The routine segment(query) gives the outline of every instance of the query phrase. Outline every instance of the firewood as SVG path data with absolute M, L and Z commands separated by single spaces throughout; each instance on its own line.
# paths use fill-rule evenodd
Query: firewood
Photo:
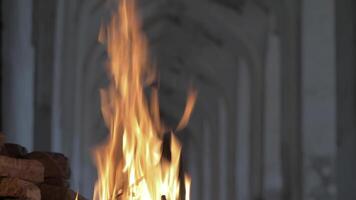
M 24 158 L 27 153 L 28 153 L 26 148 L 20 145 L 11 143 L 4 143 L 3 146 L 0 151 L 0 155 L 9 156 L 9 157 L 18 158 Z
M 62 154 L 58 153 L 44 152 L 32 152 L 26 156 L 27 158 L 37 160 L 42 163 L 45 168 L 45 178 L 52 178 L 69 179 L 70 177 L 71 170 L 70 169 L 68 158 L 67 158 Z
M 41 200 L 41 194 L 39 189 L 35 184 L 16 178 L 1 178 L 0 181 L 0 197 L 13 198 L 25 200 Z
M 50 185 L 63 187 L 68 188 L 69 188 L 69 184 L 70 185 L 68 180 L 59 178 L 45 178 L 44 182 L 42 183 L 45 184 Z
M 5 156 L 0 156 L 0 177 L 7 177 L 20 178 L 24 180 L 36 183 L 40 183 L 43 182 L 44 178 L 44 168 L 42 164 L 38 161 L 34 160 L 19 159 L 7 157 Z
M 0 154 L 1 154 L 3 147 L 4 149 L 5 135 L 4 134 L 0 132 Z
M 3 145 L 5 141 L 5 135 L 4 134 L 0 132 L 0 150 Z
M 73 191 L 70 189 L 63 187 L 53 186 L 44 184 L 40 184 L 39 187 L 41 192 L 42 200 L 75 200 L 77 193 Z M 78 200 L 85 200 L 87 199 L 80 195 L 78 195 Z

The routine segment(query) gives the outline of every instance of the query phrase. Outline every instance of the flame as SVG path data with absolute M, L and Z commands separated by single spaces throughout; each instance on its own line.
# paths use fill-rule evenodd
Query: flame
M 109 26 L 105 29 L 101 29 L 99 36 L 99 41 L 107 43 L 109 57 L 108 68 L 111 80 L 109 87 L 101 92 L 102 112 L 104 120 L 110 131 L 107 142 L 93 150 L 98 173 L 98 179 L 95 185 L 93 198 L 97 200 L 128 199 L 133 200 L 157 200 L 164 199 L 171 200 L 184 199 L 180 195 L 179 165 L 181 150 L 181 146 L 177 138 L 172 133 L 171 142 L 171 161 L 162 158 L 162 133 L 165 129 L 160 120 L 159 115 L 158 95 L 157 88 L 153 89 L 151 97 L 151 106 L 148 106 L 144 93 L 144 84 L 151 84 L 155 77 L 155 73 L 148 60 L 147 42 L 140 29 L 141 25 L 136 13 L 135 2 L 131 0 L 121 0 L 118 9 L 118 14 L 113 16 Z M 187 123 L 193 108 L 196 97 L 196 91 L 191 90 L 187 101 L 187 105 L 177 129 L 182 129 Z M 189 199 L 190 178 L 185 175 L 186 199 Z
M 190 199 L 190 194 L 191 178 L 187 175 L 185 175 L 184 184 L 185 182 L 185 199 L 188 200 Z

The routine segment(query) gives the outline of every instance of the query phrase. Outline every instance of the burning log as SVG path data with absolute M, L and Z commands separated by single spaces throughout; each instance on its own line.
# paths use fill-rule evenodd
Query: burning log
M 35 184 L 16 178 L 1 178 L 0 181 L 0 196 L 3 197 L 13 198 L 25 200 L 41 200 L 41 195 L 40 190 Z
M 70 178 L 71 171 L 70 168 L 68 159 L 62 154 L 58 153 L 44 152 L 33 152 L 29 154 L 28 153 L 26 157 L 30 159 L 36 160 L 42 163 L 45 169 L 44 173 L 44 177 L 54 179 L 54 178 L 59 179 L 65 180 Z
M 40 183 L 44 181 L 44 167 L 39 161 L 33 160 L 20 159 L 12 158 L 4 156 L 0 156 L 0 177 L 5 177 L 20 178 L 24 180 L 36 183 Z
M 41 184 L 39 187 L 41 192 L 42 200 L 75 200 L 77 193 L 65 187 L 54 186 L 52 185 Z M 78 196 L 78 200 L 86 200 L 83 196 L 79 195 Z

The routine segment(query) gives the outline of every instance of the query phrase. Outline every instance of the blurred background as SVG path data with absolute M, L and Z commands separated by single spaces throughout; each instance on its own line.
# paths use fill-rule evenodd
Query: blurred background
M 180 118 L 184 108 L 187 88 L 192 83 L 199 92 L 196 107 L 188 127 L 178 135 L 183 144 L 183 156 L 185 167 L 192 176 L 192 200 L 203 200 L 356 200 L 356 69 L 355 64 L 356 42 L 356 1 L 350 0 L 140 0 L 139 5 L 144 31 L 147 35 L 153 62 L 158 67 L 160 76 L 160 97 L 162 117 L 174 127 Z M 91 198 L 96 174 L 91 155 L 93 147 L 105 139 L 107 132 L 100 111 L 99 89 L 108 84 L 105 68 L 106 53 L 105 46 L 98 43 L 97 38 L 100 26 L 108 20 L 116 2 L 108 0 L 1 0 L 1 129 L 10 141 L 26 146 L 30 150 L 41 150 L 62 152 L 70 158 L 72 167 L 72 188 Z

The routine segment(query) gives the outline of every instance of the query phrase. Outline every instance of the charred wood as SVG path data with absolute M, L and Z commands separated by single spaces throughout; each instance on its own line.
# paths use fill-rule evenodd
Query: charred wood
M 42 200 L 75 200 L 77 193 L 65 187 L 54 186 L 50 185 L 42 184 L 39 187 L 41 192 Z M 87 199 L 80 195 L 78 195 L 78 200 L 85 200 Z
M 26 148 L 20 145 L 11 143 L 4 143 L 1 149 L 0 150 L 0 155 L 9 156 L 9 157 L 18 158 L 24 158 L 27 153 L 28 153 Z
M 71 172 L 68 159 L 64 155 L 59 153 L 43 152 L 33 152 L 29 154 L 28 153 L 26 157 L 30 159 L 36 160 L 42 163 L 45 169 L 45 170 L 44 174 L 45 178 L 69 179 L 70 177 Z

